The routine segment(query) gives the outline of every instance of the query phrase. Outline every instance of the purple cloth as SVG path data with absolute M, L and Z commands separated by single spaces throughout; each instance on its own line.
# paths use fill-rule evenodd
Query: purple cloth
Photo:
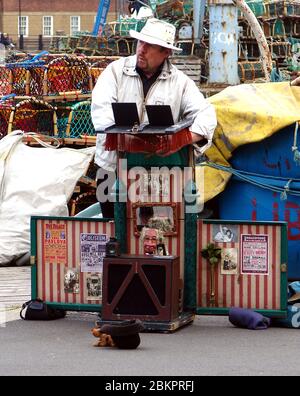
M 236 307 L 229 309 L 229 320 L 234 326 L 254 330 L 263 330 L 269 327 L 271 322 L 270 319 L 256 312 L 249 309 L 245 309 Z

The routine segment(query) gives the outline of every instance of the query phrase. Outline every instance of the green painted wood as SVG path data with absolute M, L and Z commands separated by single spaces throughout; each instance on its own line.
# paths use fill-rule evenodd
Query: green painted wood
M 83 304 L 77 304 L 71 303 L 73 304 L 60 303 L 50 302 L 46 301 L 46 304 L 51 307 L 53 308 L 60 309 L 68 311 L 73 311 L 92 312 L 101 312 L 102 306 L 103 305 Z
M 206 307 L 204 308 L 197 308 L 196 310 L 196 314 L 199 315 L 213 315 L 228 316 L 230 308 L 214 308 Z M 287 311 L 285 310 L 256 310 L 255 308 L 255 311 L 265 316 L 270 317 L 275 317 L 282 318 L 287 316 Z
M 197 304 L 196 298 L 197 294 L 196 288 L 197 270 L 197 213 L 193 213 L 192 207 L 193 208 L 197 200 L 192 201 L 188 200 L 185 205 L 185 232 L 185 257 L 184 261 L 185 265 L 184 272 L 184 309 L 189 310 L 195 311 Z M 196 189 L 195 185 L 191 180 L 186 187 L 186 195 L 191 194 L 195 195 Z
M 183 167 L 188 166 L 188 148 L 185 147 L 178 152 L 166 157 L 163 157 L 155 155 L 149 155 L 134 153 L 127 154 L 128 168 L 129 169 L 133 167 L 141 166 L 145 168 L 158 167 L 166 167 L 170 168 L 175 167 Z
M 35 222 L 35 228 L 37 220 L 47 220 L 60 221 L 87 222 L 99 222 L 106 223 L 111 220 L 113 221 L 115 219 L 110 219 L 106 218 L 102 219 L 96 218 L 73 217 L 64 217 L 46 216 L 32 216 L 30 220 Z
M 37 251 L 37 234 L 36 229 L 37 219 L 33 217 L 32 216 L 30 225 L 31 233 L 31 257 L 35 257 L 35 261 L 31 268 L 31 298 L 33 299 L 37 298 L 37 265 L 36 261 Z
M 124 187 L 121 181 L 117 178 L 115 190 L 116 197 L 116 201 L 114 205 L 115 225 L 115 229 L 116 237 L 120 244 L 121 253 L 126 255 L 127 251 L 127 203 L 126 205 L 127 197 L 127 191 Z

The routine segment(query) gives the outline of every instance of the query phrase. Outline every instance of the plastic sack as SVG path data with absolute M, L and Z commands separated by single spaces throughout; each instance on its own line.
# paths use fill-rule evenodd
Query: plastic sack
M 55 149 L 55 147 L 41 148 L 30 147 L 23 144 L 22 140 L 25 134 L 19 131 L 15 131 L 4 138 L 0 141 L 0 265 L 7 264 L 17 259 L 30 251 L 30 219 L 31 215 L 44 216 L 69 216 L 67 203 L 71 197 L 78 180 L 87 170 L 95 152 L 95 147 L 79 150 L 65 148 Z

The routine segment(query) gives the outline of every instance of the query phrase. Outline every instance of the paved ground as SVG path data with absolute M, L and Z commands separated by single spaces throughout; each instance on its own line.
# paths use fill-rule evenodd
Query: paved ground
M 197 318 L 194 323 L 172 334 L 148 333 L 141 334 L 141 345 L 137 350 L 128 351 L 111 348 L 95 348 L 93 345 L 96 339 L 91 335 L 90 330 L 97 318 L 97 314 L 85 313 L 69 313 L 65 319 L 51 322 L 37 322 L 23 321 L 19 319 L 18 295 L 5 299 L 10 302 L 3 311 L 4 305 L 0 311 L 0 357 L 0 375 L 42 375 L 60 375 L 83 376 L 88 375 L 111 376 L 203 376 L 225 376 L 229 375 L 240 376 L 267 376 L 300 375 L 299 354 L 299 332 L 295 330 L 271 328 L 264 331 L 252 331 L 235 328 L 230 324 L 227 317 L 203 316 Z M 15 269 L 19 274 L 25 293 L 25 302 L 29 297 L 26 293 L 30 292 L 29 268 Z M 1 268 L 0 275 L 6 272 Z M 0 285 L 4 283 L 0 277 Z M 15 270 L 10 270 L 12 275 Z

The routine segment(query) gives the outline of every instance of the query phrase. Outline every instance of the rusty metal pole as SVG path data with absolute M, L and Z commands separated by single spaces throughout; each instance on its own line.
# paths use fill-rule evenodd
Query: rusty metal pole
M 208 82 L 212 84 L 222 84 L 235 85 L 239 84 L 238 67 L 238 22 L 237 9 L 231 0 L 209 0 L 209 40 L 210 44 L 209 53 L 209 78 Z
M 272 70 L 272 57 L 265 35 L 256 17 L 244 0 L 232 0 L 234 4 L 238 7 L 243 14 L 245 18 L 248 22 L 252 30 L 258 44 L 260 51 L 262 63 L 265 75 L 266 81 L 270 81 L 270 74 Z

